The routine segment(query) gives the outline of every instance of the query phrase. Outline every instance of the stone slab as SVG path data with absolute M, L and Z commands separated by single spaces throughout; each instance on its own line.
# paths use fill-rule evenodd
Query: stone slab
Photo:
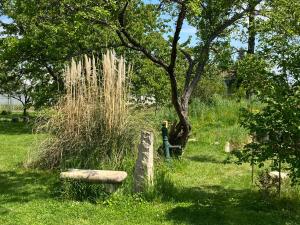
M 273 178 L 279 178 L 279 172 L 277 171 L 271 171 L 270 173 L 269 171 L 269 175 Z M 288 178 L 288 174 L 285 172 L 281 172 L 281 179 L 283 180 Z
M 94 183 L 100 183 L 117 184 L 121 183 L 126 179 L 127 175 L 128 174 L 124 171 L 101 170 L 87 170 L 75 169 L 71 169 L 69 170 L 61 173 L 60 176 L 61 179 L 67 179 L 84 181 Z

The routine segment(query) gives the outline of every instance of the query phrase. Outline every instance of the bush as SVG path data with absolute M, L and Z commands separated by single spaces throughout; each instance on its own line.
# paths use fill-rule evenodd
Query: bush
M 10 115 L 12 112 L 11 111 L 3 110 L 1 113 L 1 115 L 6 116 L 6 115 Z
M 37 156 L 33 155 L 30 165 L 46 168 L 92 168 L 101 169 L 108 165 L 112 169 L 119 168 L 126 155 L 134 153 L 135 143 L 137 139 L 139 130 L 137 125 L 138 121 L 134 121 L 130 116 L 127 101 L 127 93 L 125 60 L 116 58 L 114 52 L 109 52 L 103 56 L 102 70 L 97 65 L 95 59 L 86 57 L 77 63 L 73 59 L 70 66 L 66 67 L 65 78 L 66 95 L 60 100 L 47 123 L 40 126 L 37 130 L 46 131 L 50 134 L 48 139 L 43 142 L 37 154 Z

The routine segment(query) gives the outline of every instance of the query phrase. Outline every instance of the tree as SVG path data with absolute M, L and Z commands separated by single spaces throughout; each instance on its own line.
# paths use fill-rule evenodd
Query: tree
M 125 2 L 118 14 L 118 26 L 117 33 L 124 46 L 142 53 L 154 63 L 164 69 L 169 78 L 171 86 L 171 95 L 172 103 L 178 116 L 179 121 L 170 134 L 170 142 L 173 144 L 180 144 L 184 147 L 186 145 L 191 127 L 188 118 L 189 101 L 192 93 L 204 73 L 209 60 L 211 48 L 217 39 L 222 37 L 223 33 L 240 19 L 248 12 L 251 11 L 251 6 L 245 6 L 244 1 L 187 1 L 181 0 L 179 1 L 162 1 L 158 4 L 144 6 L 141 2 L 137 1 Z M 142 35 L 134 33 L 132 28 L 138 20 L 133 18 L 132 14 L 138 15 L 143 7 L 156 12 L 159 18 L 169 12 L 170 17 L 173 17 L 175 21 L 175 28 L 173 34 L 167 42 L 167 46 L 171 46 L 167 50 L 162 56 L 159 49 L 158 50 L 150 38 L 154 31 L 143 32 Z M 198 43 L 196 46 L 191 48 L 187 43 L 180 43 L 179 40 L 183 25 L 185 21 L 192 25 L 197 29 Z M 182 74 L 178 74 L 176 70 L 178 66 L 178 59 L 181 54 L 186 58 L 187 69 Z M 178 80 L 179 76 L 184 76 L 184 85 L 182 90 L 179 89 Z M 153 24 L 153 20 L 151 24 L 144 23 L 144 31 Z M 257 4 L 262 1 L 254 1 Z M 143 22 L 149 22 L 144 19 Z M 165 23 L 160 26 L 166 26 Z
M 16 67 L 13 71 L 9 71 L 9 73 L 6 73 L 4 68 L 3 67 L 1 68 L 0 83 L 0 93 L 2 94 L 6 94 L 13 98 L 17 100 L 22 104 L 23 108 L 23 115 L 24 117 L 28 116 L 27 111 L 31 106 L 33 102 L 32 101 L 32 95 L 34 87 L 34 80 L 30 78 L 31 73 L 29 71 L 30 69 L 24 65 L 19 65 L 17 69 Z
M 0 62 L 6 66 L 6 73 L 15 73 L 16 66 L 29 63 L 37 69 L 38 73 L 34 74 L 32 70 L 30 77 L 39 83 L 44 83 L 34 90 L 40 90 L 40 93 L 33 95 L 36 106 L 52 103 L 56 97 L 62 94 L 64 90 L 62 72 L 66 63 L 73 57 L 85 54 L 91 55 L 97 50 L 107 47 L 111 43 L 106 40 L 111 40 L 106 29 L 90 22 L 88 13 L 90 13 L 96 18 L 102 17 L 106 12 L 99 4 L 92 1 L 88 3 L 73 1 L 49 1 L 45 0 L 41 1 L 37 4 L 36 1 L 26 1 L 18 0 L 14 1 L 2 0 L 0 14 L 10 18 L 11 22 L 6 22 L 0 21 L 1 38 L 0 39 Z
M 221 0 L 187 0 L 161 1 L 156 4 L 145 4 L 142 0 L 122 1 L 57 1 L 52 2 L 46 1 L 40 1 L 38 5 L 31 1 L 7 1 L 3 3 L 6 14 L 14 18 L 13 26 L 5 25 L 7 31 L 17 31 L 24 45 L 24 54 L 28 60 L 43 64 L 53 77 L 59 78 L 59 67 L 56 62 L 64 62 L 71 56 L 88 52 L 92 53 L 103 45 L 108 46 L 113 45 L 126 47 L 126 51 L 134 51 L 141 54 L 163 70 L 170 83 L 171 100 L 179 120 L 170 133 L 170 143 L 175 144 L 186 145 L 191 128 L 188 118 L 190 97 L 203 75 L 209 62 L 212 48 L 226 33 L 230 32 L 230 28 L 251 11 L 251 6 L 240 0 L 233 1 Z M 180 39 L 184 23 L 188 23 L 196 29 L 197 42 L 192 44 L 190 38 L 183 43 Z M 257 4 L 262 0 L 252 0 Z
M 261 111 L 256 113 L 246 110 L 242 118 L 242 124 L 257 138 L 254 142 L 247 145 L 242 153 L 241 161 L 245 162 L 257 163 L 263 167 L 268 159 L 273 161 L 272 167 L 280 172 L 284 166 L 289 173 L 294 182 L 299 181 L 300 175 L 300 156 L 299 152 L 300 142 L 300 116 L 299 111 L 300 99 L 300 44 L 299 40 L 300 36 L 300 5 L 299 1 L 276 0 L 268 2 L 267 6 L 268 10 L 262 13 L 265 19 L 260 25 L 259 30 L 260 41 L 259 50 L 256 56 L 250 56 L 246 57 L 240 62 L 239 69 L 239 73 L 243 74 L 248 87 L 252 89 L 264 106 Z M 279 193 L 281 188 L 280 185 L 281 176 L 279 176 Z

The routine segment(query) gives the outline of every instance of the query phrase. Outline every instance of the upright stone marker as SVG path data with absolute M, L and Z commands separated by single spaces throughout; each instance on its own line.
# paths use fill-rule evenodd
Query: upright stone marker
M 225 144 L 225 145 L 224 149 L 226 153 L 231 153 L 232 151 L 232 146 L 230 142 L 228 140 Z
M 141 141 L 138 147 L 138 158 L 135 165 L 134 178 L 134 191 L 136 192 L 140 192 L 144 191 L 147 186 L 149 186 L 153 185 L 153 176 L 154 172 L 153 157 L 153 145 L 154 141 L 153 132 L 143 131 L 141 133 Z

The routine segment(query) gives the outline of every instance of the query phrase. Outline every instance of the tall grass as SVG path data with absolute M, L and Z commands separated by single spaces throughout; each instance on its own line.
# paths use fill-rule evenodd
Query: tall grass
M 127 98 L 128 92 L 126 75 L 129 71 L 129 67 L 126 67 L 124 58 L 117 58 L 114 52 L 110 51 L 103 55 L 102 61 L 91 57 L 85 56 L 78 61 L 72 59 L 71 63 L 67 66 L 64 73 L 65 79 L 66 94 L 59 102 L 56 106 L 53 114 L 46 124 L 40 125 L 38 130 L 45 130 L 50 133 L 49 137 L 43 142 L 38 151 L 37 155 L 31 156 L 31 164 L 41 167 L 48 168 L 65 168 L 69 167 L 84 168 L 101 168 L 108 165 L 115 168 L 120 167 L 122 161 L 127 154 L 132 152 L 134 148 L 134 142 L 136 138 L 136 130 L 129 117 L 127 103 Z

